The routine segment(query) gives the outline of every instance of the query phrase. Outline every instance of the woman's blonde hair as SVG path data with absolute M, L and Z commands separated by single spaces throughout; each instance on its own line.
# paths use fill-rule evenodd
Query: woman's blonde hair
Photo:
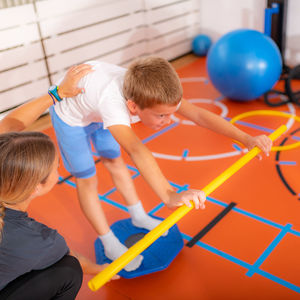
M 54 145 L 48 136 L 39 132 L 24 132 L 18 133 L 13 132 L 0 135 L 0 240 L 1 238 L 1 234 L 4 224 L 5 209 L 4 204 L 17 204 L 29 198 L 39 183 L 45 183 L 49 175 L 55 159 L 56 151 Z
M 176 105 L 179 103 L 182 97 L 182 87 L 178 75 L 170 63 L 165 59 L 158 57 L 151 56 L 149 57 L 136 59 L 129 67 L 125 75 L 123 86 L 123 94 L 126 100 L 130 99 L 136 103 L 141 109 L 152 107 L 157 104 Z

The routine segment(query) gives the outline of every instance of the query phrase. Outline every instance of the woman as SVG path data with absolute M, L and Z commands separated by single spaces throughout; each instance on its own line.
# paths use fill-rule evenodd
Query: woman
M 49 137 L 39 132 L 16 132 L 24 129 L 34 121 L 48 108 L 53 104 L 53 98 L 49 95 L 45 95 L 18 108 L 5 117 L 0 123 L 0 299 L 26 300 L 43 299 L 75 299 L 82 282 L 82 273 L 95 274 L 99 273 L 103 268 L 69 249 L 64 239 L 57 231 L 28 217 L 26 210 L 35 197 L 43 195 L 52 189 L 58 179 L 57 171 L 59 160 L 57 152 Z M 59 88 L 59 94 L 61 98 L 73 96 L 83 91 L 78 88 L 77 84 L 80 78 L 92 71 L 89 65 L 80 65 L 71 68 Z

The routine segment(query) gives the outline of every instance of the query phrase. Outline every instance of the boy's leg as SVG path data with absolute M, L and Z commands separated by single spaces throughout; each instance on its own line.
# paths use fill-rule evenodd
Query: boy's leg
M 109 233 L 110 238 L 106 238 L 104 244 L 105 254 L 112 260 L 114 260 L 128 250 L 126 247 L 120 243 L 110 230 L 99 199 L 98 196 L 96 170 L 90 143 L 91 134 L 103 126 L 99 123 L 93 123 L 85 127 L 75 126 L 73 127 L 66 124 L 58 117 L 53 108 L 50 110 L 52 121 L 56 134 L 64 165 L 69 172 L 76 178 L 77 192 L 81 208 L 84 214 L 100 236 L 105 236 Z M 124 268 L 129 271 L 138 268 L 142 261 L 143 257 L 139 256 Z
M 96 171 L 93 155 L 90 142 L 91 136 L 97 130 L 102 127 L 101 123 L 92 123 L 86 127 L 74 126 L 70 126 L 62 121 L 58 116 L 52 106 L 50 112 L 53 125 L 56 135 L 62 158 L 65 168 L 76 178 L 77 192 L 81 208 L 88 219 L 99 235 L 100 234 L 105 234 L 110 230 L 104 214 L 98 197 Z
M 98 233 L 104 247 L 105 254 L 109 259 L 114 260 L 118 258 L 128 250 L 117 238 L 110 229 L 108 224 L 99 199 L 97 189 L 97 179 L 96 175 L 89 178 L 76 178 L 77 192 L 81 208 L 87 218 Z M 126 271 L 131 271 L 137 269 L 140 265 L 143 259 L 140 255 L 130 262 L 125 268 Z
M 110 230 L 109 226 L 102 208 L 101 203 L 98 197 L 97 180 L 97 176 L 95 175 L 88 178 L 75 178 L 76 182 L 78 199 L 82 210 L 85 215 L 98 234 L 101 235 L 107 234 Z
M 109 172 L 112 178 L 114 184 L 116 188 L 121 195 L 124 199 L 127 205 L 135 205 L 140 201 L 138 196 L 132 179 L 130 173 L 123 160 L 120 155 L 118 158 L 111 159 L 101 156 L 101 160 L 103 164 Z
M 120 155 L 120 149 L 118 144 L 112 136 L 108 130 L 98 130 L 92 134 L 92 138 L 94 145 L 98 152 L 104 165 L 108 170 L 117 189 L 125 201 L 128 206 L 128 210 L 131 216 L 133 225 L 137 227 L 144 228 L 148 230 L 154 229 L 160 222 L 160 221 L 150 216 L 145 212 L 141 202 L 138 196 L 132 179 L 129 171 Z M 168 234 L 168 230 L 162 235 L 165 236 Z

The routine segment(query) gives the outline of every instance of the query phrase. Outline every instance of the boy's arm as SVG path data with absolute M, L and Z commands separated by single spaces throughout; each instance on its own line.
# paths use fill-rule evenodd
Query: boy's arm
M 4 118 L 0 122 L 0 134 L 3 133 L 13 131 L 19 131 L 23 130 L 30 125 L 48 108 L 53 105 L 53 99 L 47 94 L 40 97 L 22 105 L 15 109 L 11 112 Z M 90 65 L 83 64 L 81 65 L 75 66 L 69 69 L 66 75 L 59 88 L 59 94 L 61 98 L 70 97 L 74 96 L 80 93 L 81 89 L 77 87 L 78 82 L 81 78 L 87 74 L 92 71 Z
M 205 196 L 203 192 L 198 190 L 190 190 L 177 194 L 162 173 L 155 159 L 152 154 L 148 149 L 135 134 L 133 130 L 129 127 L 124 125 L 115 125 L 108 128 L 114 137 L 122 147 L 130 156 L 133 161 L 146 181 L 162 201 L 170 208 L 184 204 L 191 206 L 190 201 L 193 201 L 197 210 L 199 207 L 204 208 Z
M 224 119 L 218 115 L 207 110 L 196 106 L 183 99 L 181 104 L 177 112 L 178 113 L 188 119 L 192 121 L 198 125 L 206 128 L 211 130 L 215 132 L 226 136 L 238 141 L 245 145 L 249 150 L 256 146 L 258 146 L 267 156 L 272 146 L 272 141 L 265 135 L 253 137 L 239 129 L 229 122 Z

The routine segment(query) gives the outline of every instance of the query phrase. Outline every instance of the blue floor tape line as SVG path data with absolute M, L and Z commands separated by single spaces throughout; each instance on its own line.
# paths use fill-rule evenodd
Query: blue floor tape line
M 291 224 L 287 224 L 284 228 L 277 236 L 262 254 L 252 266 L 251 266 L 246 274 L 246 275 L 250 277 L 254 275 L 255 272 L 256 274 L 259 268 L 268 257 L 275 248 L 281 241 L 287 233 L 291 228 L 292 226 Z
M 292 229 L 290 224 L 284 226 L 255 215 L 238 208 L 232 208 L 237 212 L 251 218 L 282 230 L 278 236 L 274 240 L 271 244 L 259 258 L 254 265 L 251 265 L 226 253 L 204 243 L 199 240 L 196 244 L 201 247 L 239 265 L 249 270 L 248 273 L 253 272 L 265 277 L 286 287 L 299 293 L 300 291 L 300 287 L 297 286 L 278 277 L 258 268 L 288 232 L 300 237 L 300 232 Z M 128 211 L 126 207 L 105 197 L 117 190 L 114 188 L 106 193 L 104 196 L 99 195 L 99 199 L 123 210 Z M 176 122 L 143 140 L 145 144 L 180 124 Z M 241 121 L 238 121 L 239 124 L 264 131 L 265 132 L 273 132 L 272 129 Z M 226 207 L 228 204 L 215 199 L 208 197 L 207 200 L 218 205 Z M 186 189 L 189 185 L 181 186 L 171 182 L 171 185 L 177 188 L 178 192 Z M 153 214 L 161 209 L 164 205 L 163 202 L 150 211 L 150 214 Z M 67 179 L 65 182 L 74 187 L 77 185 Z M 189 241 L 192 238 L 182 233 L 183 238 Z M 137 169 L 133 168 L 131 170 L 138 172 L 134 175 L 133 179 L 139 175 L 140 175 Z M 187 155 L 189 153 L 185 151 L 183 155 Z M 216 99 L 216 101 L 221 100 L 221 96 L 220 99 Z M 295 139 L 300 139 L 299 137 L 295 137 Z M 61 176 L 60 179 L 64 179 Z
M 185 158 L 188 156 L 189 150 L 187 149 L 186 148 L 183 152 L 182 157 Z
M 174 123 L 173 123 L 165 128 L 155 133 L 147 138 L 146 138 L 141 142 L 144 144 L 152 140 L 168 131 L 179 125 L 179 124 L 180 123 L 176 122 Z
M 215 247 L 209 245 L 201 241 L 199 241 L 195 244 L 209 251 L 222 257 L 239 265 L 247 269 L 248 269 L 252 266 L 250 264 L 239 259 L 224 252 L 215 248 Z M 192 240 L 193 239 L 189 236 L 183 233 L 181 233 L 184 239 L 188 241 Z
M 261 222 L 282 230 L 283 237 L 286 233 L 290 233 L 300 237 L 300 232 L 299 232 L 290 228 L 293 225 L 287 226 L 283 226 L 274 222 L 270 221 L 266 219 L 245 211 L 239 208 L 232 208 L 237 212 Z M 253 266 L 245 262 L 226 253 L 206 244 L 199 241 L 195 244 L 228 260 L 233 262 L 249 270 L 254 267 Z M 299 287 L 276 276 L 257 268 L 254 272 L 260 275 L 286 287 L 297 292 L 300 292 L 300 287 Z M 108 203 L 123 210 L 127 211 L 127 207 L 120 205 L 120 204 L 100 195 L 99 194 L 99 198 L 107 203 Z M 218 205 L 225 207 L 227 206 L 227 203 L 208 197 L 207 200 Z M 161 209 L 165 204 L 161 203 L 152 210 L 149 214 L 153 214 Z M 175 187 L 182 190 L 187 189 L 188 185 L 181 186 L 174 183 L 170 183 Z M 72 182 L 68 180 L 64 182 L 76 188 L 76 185 Z M 182 233 L 183 238 L 189 241 L 192 238 Z M 282 238 L 278 238 L 278 240 L 274 244 L 275 246 L 279 243 Z
M 280 278 L 276 276 L 265 271 L 259 269 L 256 273 L 275 282 L 292 290 L 296 292 L 300 293 L 300 287 L 287 281 Z
M 232 145 L 235 150 L 242 151 L 242 148 L 238 145 L 234 143 L 233 145 Z
M 232 210 L 249 217 L 253 219 L 261 222 L 279 229 L 282 229 L 286 227 L 284 225 L 278 224 L 274 222 L 241 209 L 236 207 Z M 107 198 L 107 194 L 111 193 L 107 193 L 103 195 L 99 195 L 99 198 L 104 201 L 116 207 L 118 207 L 122 209 L 123 210 L 127 211 L 127 208 L 126 208 L 118 203 L 111 200 Z M 207 201 L 209 201 L 216 204 L 221 206 L 226 207 L 228 204 L 219 200 L 209 197 L 207 197 Z M 181 186 L 174 183 L 170 183 L 170 184 L 178 189 L 178 191 L 177 192 L 185 190 L 188 188 L 188 185 Z M 300 237 L 300 232 L 292 229 L 290 229 L 289 232 L 290 233 Z M 67 180 L 64 182 L 76 188 L 76 184 L 71 181 Z M 157 208 L 155 212 L 157 212 L 163 205 L 158 209 Z M 62 177 L 59 178 L 62 179 Z
M 160 204 L 155 207 L 155 208 L 150 211 L 149 212 L 150 215 L 153 215 L 163 207 L 166 205 L 164 203 L 160 203 Z
M 255 220 L 266 224 L 279 229 L 283 229 L 286 227 L 282 225 L 274 222 L 267 219 L 254 214 L 246 211 L 240 208 L 235 207 L 233 210 L 241 214 L 251 218 Z M 208 201 L 221 206 L 226 207 L 228 204 L 219 200 L 215 199 L 211 197 L 207 197 L 207 201 Z M 291 228 L 288 232 L 297 236 L 300 236 L 300 232 L 292 229 Z
M 200 241 L 199 241 L 195 244 L 202 248 L 211 252 L 228 260 L 246 269 L 250 269 L 252 266 L 248 263 L 241 260 L 226 253 L 211 246 Z M 258 269 L 256 273 L 283 286 L 299 293 L 300 291 L 300 287 L 280 278 L 267 272 L 260 269 Z M 192 238 L 185 234 L 181 233 L 184 240 L 190 241 Z

